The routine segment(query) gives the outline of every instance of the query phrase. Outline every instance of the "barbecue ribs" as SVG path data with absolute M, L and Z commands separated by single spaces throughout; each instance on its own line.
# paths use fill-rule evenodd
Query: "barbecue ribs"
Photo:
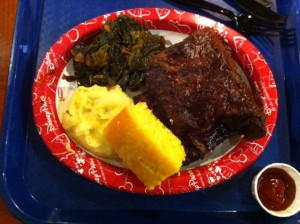
M 245 138 L 254 139 L 263 137 L 266 133 L 265 120 L 265 116 L 255 102 L 250 88 L 236 71 L 236 65 L 229 52 L 217 36 L 212 28 L 204 28 L 197 31 L 179 43 L 175 44 L 164 50 L 154 57 L 151 68 L 148 72 L 145 79 L 146 91 L 134 98 L 135 102 L 145 101 L 156 116 L 176 135 L 180 138 L 185 148 L 187 156 L 185 163 L 186 164 L 204 157 L 206 153 L 212 150 L 230 136 L 239 135 L 244 135 Z

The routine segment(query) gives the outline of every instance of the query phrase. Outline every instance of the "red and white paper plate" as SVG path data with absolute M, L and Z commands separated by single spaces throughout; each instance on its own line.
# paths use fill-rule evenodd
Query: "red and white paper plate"
M 277 90 L 272 73 L 264 58 L 254 45 L 242 35 L 220 23 L 198 15 L 179 10 L 156 8 L 139 8 L 110 13 L 84 22 L 71 29 L 58 39 L 56 43 L 50 48 L 43 60 L 34 79 L 32 99 L 34 118 L 39 133 L 52 154 L 61 162 L 78 174 L 98 183 L 118 190 L 136 193 L 149 194 L 176 194 L 196 191 L 219 184 L 233 177 L 245 169 L 258 158 L 265 148 L 271 137 L 277 120 L 278 106 Z M 73 83 L 69 83 L 62 79 L 63 74 L 73 74 L 70 49 L 87 36 L 102 27 L 106 21 L 115 19 L 120 14 L 126 14 L 134 18 L 141 23 L 146 23 L 151 30 L 164 36 L 173 43 L 180 41 L 184 37 L 205 26 L 213 27 L 218 31 L 219 35 L 231 48 L 236 60 L 247 77 L 257 99 L 262 101 L 264 112 L 267 116 L 266 125 L 268 131 L 266 137 L 253 141 L 243 139 L 234 145 L 225 144 L 217 149 L 203 161 L 199 161 L 194 167 L 183 170 L 165 180 L 161 185 L 149 192 L 130 170 L 92 156 L 73 142 L 64 131 L 60 122 L 61 109 L 67 101 L 69 95 L 77 86 Z

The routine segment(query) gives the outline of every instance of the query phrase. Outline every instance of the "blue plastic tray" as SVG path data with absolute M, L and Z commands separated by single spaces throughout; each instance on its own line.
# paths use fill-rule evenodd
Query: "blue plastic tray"
M 288 42 L 283 38 L 268 38 L 248 37 L 262 52 L 269 64 L 274 74 L 278 88 L 280 107 L 277 125 L 273 136 L 268 146 L 256 162 L 248 169 L 232 179 L 220 185 L 204 190 L 187 194 L 167 196 L 159 196 L 139 195 L 120 192 L 93 183 L 76 174 L 58 162 L 47 149 L 38 134 L 33 121 L 31 105 L 31 87 L 37 66 L 53 43 L 65 32 L 82 21 L 110 12 L 125 9 L 141 7 L 155 7 L 178 8 L 207 16 L 219 20 L 205 12 L 177 4 L 167 0 L 158 0 L 154 1 L 138 0 L 125 1 L 121 0 L 103 1 L 92 0 L 86 1 L 61 0 L 57 1 L 52 0 L 36 1 L 20 0 L 19 3 L 11 61 L 12 65 L 9 76 L 3 123 L 1 143 L 0 170 L 2 175 L 0 179 L 0 192 L 7 205 L 13 214 L 25 223 L 133 223 L 172 222 L 179 223 L 183 222 L 226 223 L 297 223 L 300 219 L 300 214 L 289 218 L 279 219 L 266 214 L 252 197 L 250 188 L 252 179 L 259 170 L 266 165 L 273 162 L 283 162 L 291 164 L 299 170 L 300 166 L 299 122 L 300 110 L 300 100 L 297 91 L 300 87 L 299 66 L 299 48 L 297 40 Z M 278 1 L 280 12 L 288 17 L 288 26 L 297 28 L 297 35 L 300 34 L 299 16 L 297 12 L 300 8 L 300 3 L 292 0 Z M 215 1 L 233 9 L 235 7 L 231 1 Z

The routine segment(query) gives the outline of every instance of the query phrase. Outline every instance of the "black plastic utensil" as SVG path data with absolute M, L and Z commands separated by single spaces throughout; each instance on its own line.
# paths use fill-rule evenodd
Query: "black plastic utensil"
M 234 23 L 237 29 L 241 32 L 245 34 L 251 35 L 268 36 L 279 36 L 281 32 L 282 32 L 284 28 L 284 24 L 279 22 L 277 23 L 269 23 L 261 20 L 247 13 L 236 13 L 227 9 L 221 7 L 212 3 L 202 0 L 173 0 L 175 1 L 190 5 L 195 6 L 200 9 L 204 9 L 221 14 L 231 19 Z
M 234 0 L 235 3 L 249 13 L 254 16 L 262 20 L 271 24 L 284 24 L 286 19 L 284 16 L 277 13 L 268 8 L 254 0 Z

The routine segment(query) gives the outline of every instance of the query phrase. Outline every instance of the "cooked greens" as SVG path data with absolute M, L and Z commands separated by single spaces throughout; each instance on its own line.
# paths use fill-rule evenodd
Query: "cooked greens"
M 74 65 L 75 75 L 79 84 L 83 86 L 91 86 L 95 84 L 101 86 L 112 86 L 119 84 L 124 89 L 137 90 L 143 82 L 145 75 L 145 73 L 150 67 L 151 58 L 165 48 L 165 39 L 161 36 L 151 34 L 147 27 L 138 24 L 136 20 L 125 15 L 120 15 L 113 21 L 108 21 L 96 35 L 90 43 L 85 43 L 81 42 L 74 47 L 71 51 L 74 61 Z

